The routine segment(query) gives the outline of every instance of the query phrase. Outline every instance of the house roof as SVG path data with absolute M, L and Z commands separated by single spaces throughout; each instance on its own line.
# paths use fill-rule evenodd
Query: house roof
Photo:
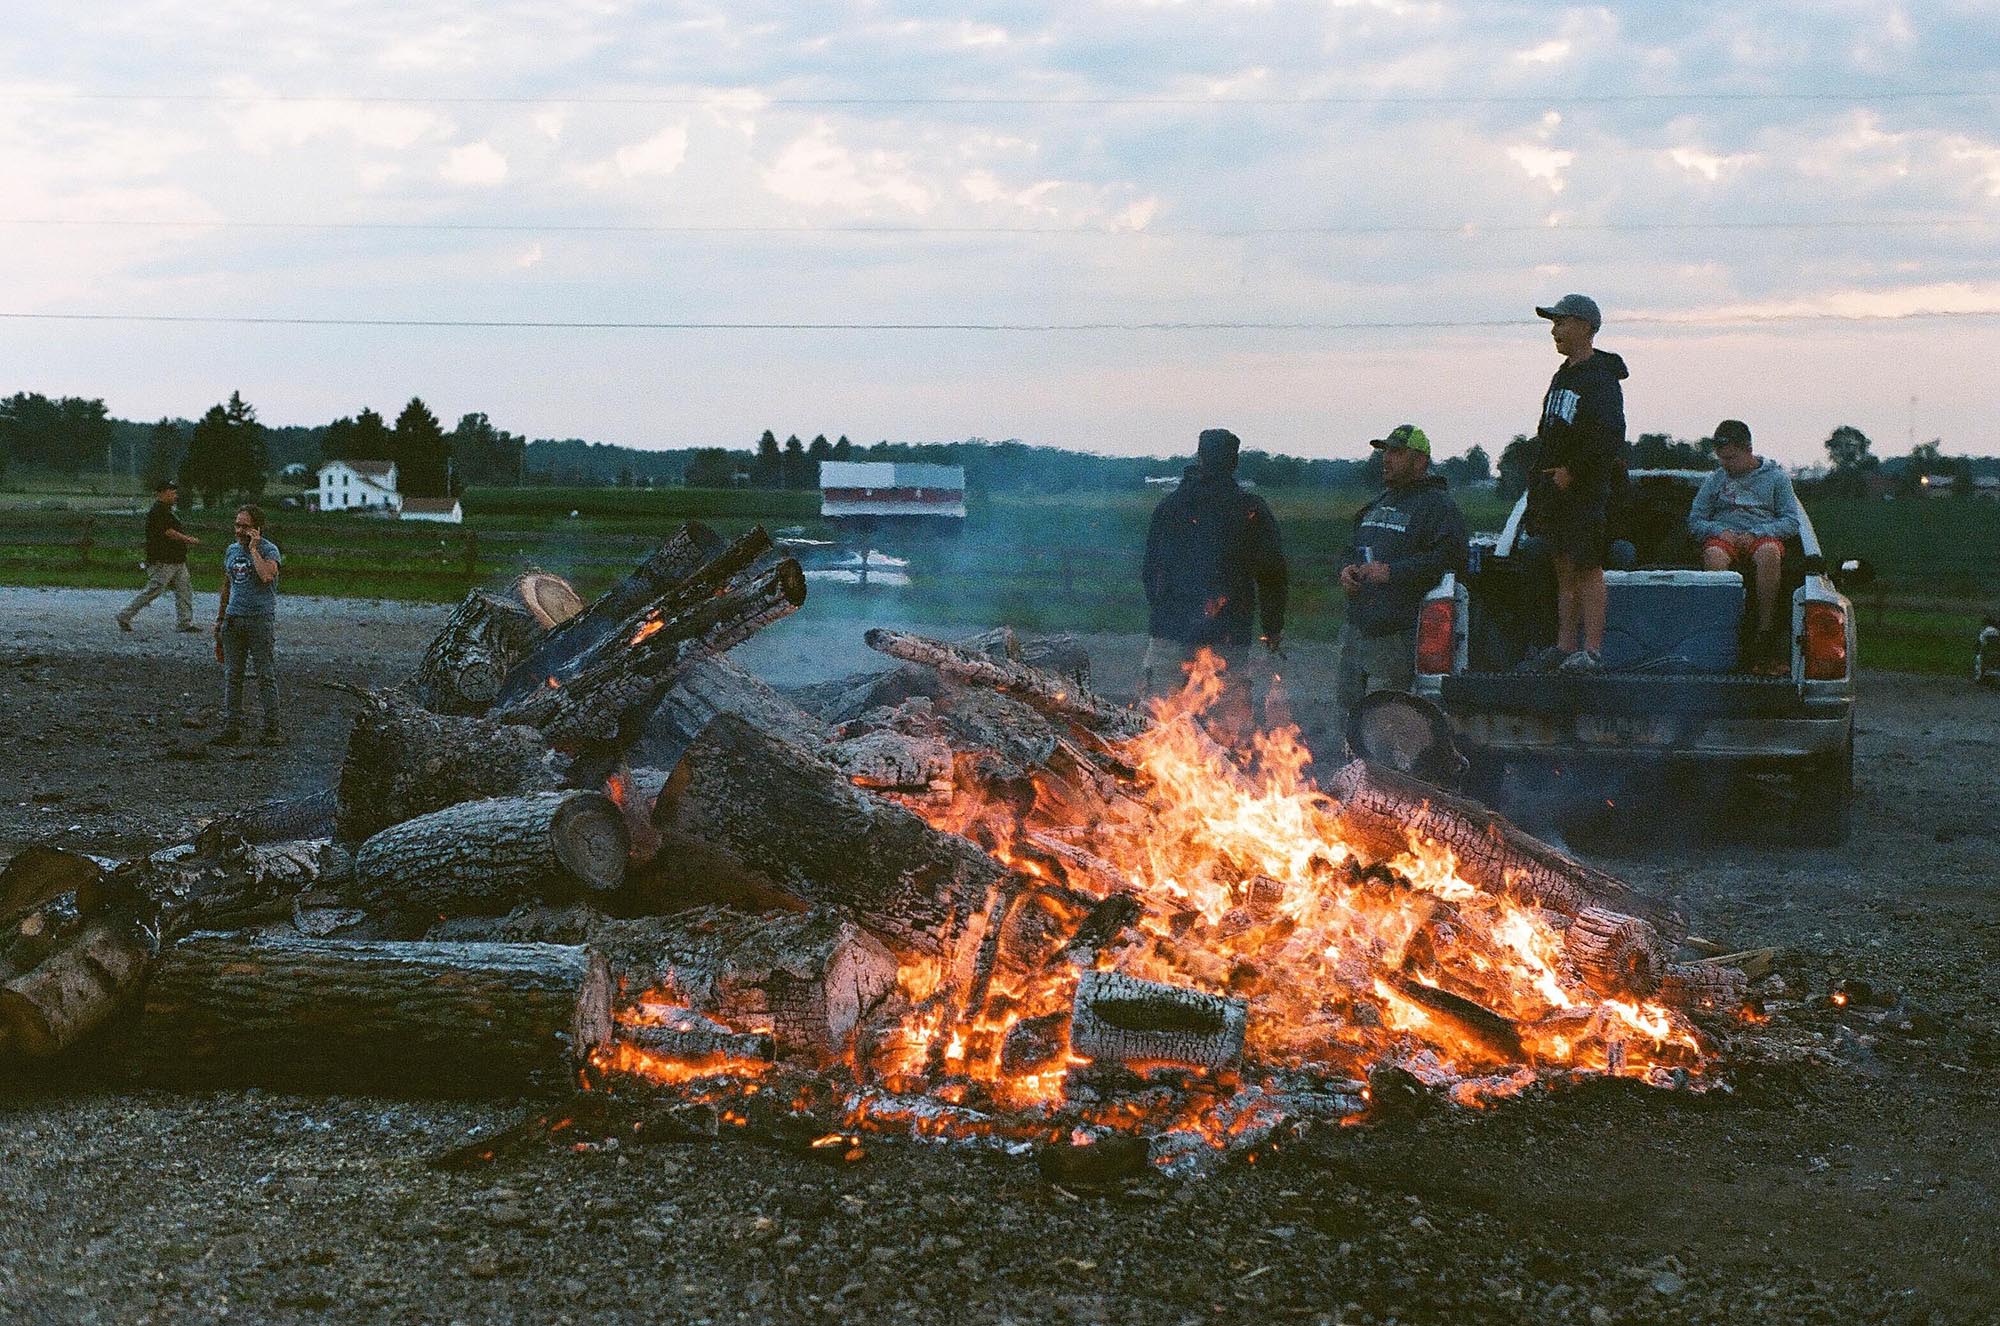
M 459 506 L 456 498 L 428 498 L 404 497 L 401 509 L 406 513 L 426 513 L 447 514 Z
M 327 462 L 320 467 L 322 471 L 334 465 L 343 465 L 364 477 L 386 479 L 394 469 L 394 462 L 383 460 L 368 460 L 340 459 Z

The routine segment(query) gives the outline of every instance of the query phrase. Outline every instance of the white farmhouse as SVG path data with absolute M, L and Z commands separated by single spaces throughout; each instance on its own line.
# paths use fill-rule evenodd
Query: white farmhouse
M 398 472 L 394 462 L 378 460 L 334 460 L 324 463 L 318 470 L 318 487 L 315 496 L 318 509 L 322 511 L 365 509 L 400 511 L 404 500 L 398 489 Z

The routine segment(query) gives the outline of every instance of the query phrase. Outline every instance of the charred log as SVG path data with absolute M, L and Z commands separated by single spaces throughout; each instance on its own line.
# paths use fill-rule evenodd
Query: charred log
M 1163 1063 L 1210 1069 L 1230 1066 L 1241 1057 L 1247 1021 L 1246 1002 L 1148 981 L 1113 972 L 1089 971 L 1079 979 L 1070 1021 L 1070 1046 L 1078 1055 L 1106 1064 Z
M 1738 967 L 1719 962 L 1707 961 L 1681 964 L 1668 964 L 1663 971 L 1658 989 L 1658 998 L 1663 1002 L 1688 1012 L 1724 1016 L 1738 1015 L 1752 1005 L 1749 975 Z
M 614 1038 L 617 1042 L 686 1067 L 710 1068 L 733 1063 L 772 1062 L 776 1056 L 776 1042 L 769 1033 L 738 1032 L 699 1016 L 676 1010 L 677 1014 L 659 1022 L 617 1025 Z
M 831 737 L 830 728 L 758 678 L 721 656 L 697 660 L 681 672 L 642 726 L 626 757 L 630 762 L 670 768 L 717 715 L 729 712 L 747 720 L 764 732 L 810 750 L 823 746 Z
M 507 674 L 495 699 L 504 706 L 559 676 L 573 660 L 611 635 L 625 620 L 694 575 L 728 548 L 728 542 L 708 527 L 692 521 L 681 528 L 619 582 L 579 612 L 554 625 Z
M 621 885 L 629 848 L 621 813 L 608 797 L 594 792 L 566 791 L 466 802 L 387 828 L 365 841 L 355 856 L 355 879 L 348 898 L 355 905 L 371 909 L 425 913 L 498 912 L 529 898 L 606 892 Z
M 667 843 L 656 866 L 678 866 L 676 843 L 707 847 L 703 869 L 729 868 L 735 886 L 772 899 L 845 909 L 867 928 L 901 951 L 966 957 L 991 891 L 1007 874 L 990 856 L 962 837 L 937 831 L 906 809 L 860 792 L 838 769 L 727 714 L 718 718 L 684 756 L 656 807 L 655 821 Z
M 1584 907 L 1564 933 L 1564 955 L 1586 985 L 1600 994 L 1615 997 L 1646 997 L 1655 991 L 1667 967 L 1667 953 L 1652 926 L 1645 921 L 1597 907 Z
M 1498 1063 L 1520 1063 L 1527 1057 L 1518 1026 L 1511 1020 L 1463 996 L 1400 973 L 1392 972 L 1383 974 L 1382 980 L 1400 996 L 1441 1020 Z
M 864 638 L 870 647 L 895 657 L 937 669 L 943 676 L 968 684 L 988 687 L 1013 696 L 1050 715 L 1120 736 L 1136 735 L 1144 726 L 1144 719 L 1135 712 L 1101 699 L 1074 678 L 1011 660 L 993 658 L 978 651 L 908 633 L 877 628 L 867 632 Z
M 69 894 L 76 909 L 84 913 L 96 911 L 101 903 L 101 883 L 104 877 L 104 863 L 88 855 L 37 842 L 18 851 L 0 871 L 0 924 L 8 924 L 49 902 Z
M 1671 944 L 1686 934 L 1686 920 L 1673 905 L 1646 896 L 1609 873 L 1587 865 L 1523 831 L 1479 803 L 1457 797 L 1406 775 L 1356 760 L 1336 773 L 1326 791 L 1340 804 L 1339 823 L 1347 840 L 1374 861 L 1390 861 L 1428 839 L 1453 853 L 1459 875 L 1480 890 L 1574 917 L 1590 906 L 1638 917 L 1648 922 Z
M 883 730 L 841 740 L 826 747 L 826 758 L 857 786 L 878 791 L 890 791 L 921 795 L 950 795 L 955 760 L 951 747 L 938 737 L 914 736 L 897 731 Z
M 251 1083 L 283 1089 L 382 1090 L 400 1094 L 454 1096 L 556 1090 L 566 1087 L 589 1054 L 611 1039 L 609 982 L 603 958 L 583 948 L 542 945 L 443 944 L 296 939 L 246 939 L 200 934 L 168 948 L 147 988 L 136 1049 L 151 1078 L 176 1083 Z
M 222 816 L 207 825 L 203 833 L 255 843 L 261 843 L 328 838 L 334 835 L 338 827 L 339 797 L 337 789 L 326 789 L 267 801 L 245 810 Z

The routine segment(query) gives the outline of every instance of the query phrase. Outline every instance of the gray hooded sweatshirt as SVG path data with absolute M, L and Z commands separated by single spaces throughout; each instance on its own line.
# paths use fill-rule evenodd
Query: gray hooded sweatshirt
M 1702 541 L 1731 531 L 1784 540 L 1800 534 L 1800 508 L 1787 472 L 1772 460 L 1763 457 L 1756 467 L 1741 476 L 1731 476 L 1720 465 L 1706 477 L 1693 500 L 1687 525 L 1694 536 Z

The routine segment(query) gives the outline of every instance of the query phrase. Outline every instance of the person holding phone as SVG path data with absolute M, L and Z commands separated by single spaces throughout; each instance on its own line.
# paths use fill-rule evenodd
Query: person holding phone
M 1527 529 L 1549 544 L 1557 585 L 1557 640 L 1526 661 L 1532 669 L 1587 673 L 1600 671 L 1606 610 L 1604 571 L 1609 507 L 1625 480 L 1625 418 L 1621 383 L 1629 374 L 1622 357 L 1593 347 L 1603 319 L 1594 299 L 1571 293 L 1535 313 L 1549 321 L 1556 351 L 1564 357 L 1545 394 L 1537 434 L 1537 454 L 1528 492 Z
M 221 597 L 215 630 L 225 672 L 225 710 L 223 731 L 212 741 L 218 745 L 232 745 L 243 741 L 242 704 L 247 663 L 255 662 L 263 723 L 262 744 L 281 745 L 284 739 L 278 716 L 278 690 L 274 663 L 276 586 L 283 555 L 274 543 L 263 537 L 264 515 L 259 507 L 245 504 L 234 513 L 234 539 L 224 552 Z

